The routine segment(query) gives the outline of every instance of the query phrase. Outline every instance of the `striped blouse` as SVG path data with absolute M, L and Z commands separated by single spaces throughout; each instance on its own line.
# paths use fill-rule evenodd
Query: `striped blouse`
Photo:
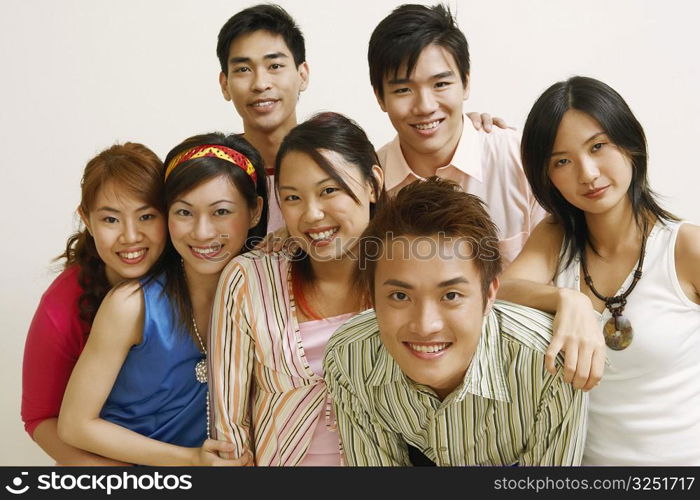
M 582 458 L 586 423 L 587 395 L 563 381 L 560 356 L 558 373 L 552 376 L 544 368 L 544 355 L 551 337 L 552 316 L 536 310 L 499 301 L 486 318 L 477 349 L 461 385 L 441 401 L 431 389 L 409 380 L 382 344 L 374 311 L 370 310 L 355 317 L 334 333 L 326 352 L 325 365 L 326 381 L 334 402 L 342 445 L 348 465 L 409 465 L 407 443 L 417 448 L 438 465 L 579 465 Z
M 256 466 L 290 466 L 299 464 L 306 454 L 318 419 L 326 407 L 327 391 L 324 379 L 314 373 L 307 360 L 302 346 L 291 283 L 291 262 L 285 253 L 267 254 L 256 251 L 237 256 L 223 271 L 217 289 L 210 330 L 209 351 L 210 394 L 213 414 L 212 427 L 214 438 L 231 442 L 236 446 L 236 457 L 246 449 L 254 454 Z

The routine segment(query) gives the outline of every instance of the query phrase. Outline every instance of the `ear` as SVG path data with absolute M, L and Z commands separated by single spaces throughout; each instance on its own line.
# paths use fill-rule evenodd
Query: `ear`
M 262 197 L 258 196 L 257 199 L 257 207 L 250 211 L 250 222 L 249 229 L 251 229 L 259 224 L 262 213 L 263 205 L 263 201 Z
M 300 92 L 306 90 L 309 80 L 309 67 L 306 61 L 299 65 L 298 69 L 299 75 L 302 81 L 300 88 Z
M 486 304 L 484 310 L 484 316 L 488 315 L 491 311 L 493 304 L 496 299 L 496 297 L 500 284 L 498 277 L 496 277 L 491 283 L 488 290 Z
M 379 193 L 376 192 L 373 188 L 370 197 L 370 202 L 376 203 L 380 197 L 381 191 L 383 190 L 384 176 L 383 171 L 379 165 L 373 165 L 372 170 L 372 176 L 376 179 L 378 188 L 379 189 Z
M 76 210 L 82 222 L 85 226 L 88 232 L 92 235 L 89 219 L 87 215 L 83 210 L 81 206 L 78 206 Z
M 375 89 L 374 92 L 375 97 L 380 107 L 383 112 L 387 112 L 383 98 L 380 96 L 378 90 Z
M 466 76 L 466 81 L 464 85 L 463 101 L 464 100 L 465 101 L 469 98 L 470 86 L 470 76 L 468 73 Z
M 227 85 L 227 76 L 224 72 L 220 72 L 219 77 L 219 82 L 223 96 L 227 102 L 231 100 L 231 96 L 228 90 Z

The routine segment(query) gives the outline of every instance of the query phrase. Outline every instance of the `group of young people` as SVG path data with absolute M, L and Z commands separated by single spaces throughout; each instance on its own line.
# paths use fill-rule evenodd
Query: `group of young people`
M 521 136 L 506 127 L 486 131 L 463 114 L 470 76 L 468 44 L 445 6 L 401 5 L 377 25 L 367 47 L 370 78 L 378 103 L 398 132 L 395 139 L 376 152 L 362 128 L 346 116 L 326 111 L 297 125 L 296 103 L 310 81 L 303 35 L 289 14 L 276 5 L 257 5 L 238 12 L 222 26 L 217 44 L 221 89 L 243 120 L 243 134 L 208 133 L 186 139 L 172 149 L 163 162 L 143 144 L 127 143 L 103 150 L 84 168 L 79 214 L 85 227 L 67 241 L 64 270 L 44 293 L 27 335 L 23 371 L 22 415 L 27 432 L 58 465 L 231 465 L 700 465 L 700 259 L 700 227 L 686 223 L 659 206 L 647 181 L 647 148 L 643 129 L 621 96 L 605 83 L 583 76 L 552 84 L 532 107 Z

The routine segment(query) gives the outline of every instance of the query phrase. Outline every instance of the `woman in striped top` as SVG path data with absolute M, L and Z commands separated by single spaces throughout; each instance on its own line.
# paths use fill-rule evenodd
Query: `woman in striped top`
M 238 456 L 248 450 L 254 454 L 256 465 L 340 465 L 338 436 L 332 426 L 332 417 L 322 370 L 322 359 L 328 338 L 344 321 L 368 307 L 368 295 L 360 284 L 355 253 L 358 242 L 381 196 L 383 178 L 374 149 L 363 130 L 348 118 L 335 113 L 321 113 L 293 129 L 283 141 L 275 164 L 275 180 L 286 225 L 299 248 L 294 255 L 284 251 L 268 254 L 256 251 L 237 257 L 223 270 L 216 295 L 210 333 L 210 387 L 214 413 L 213 428 L 216 438 L 233 442 Z

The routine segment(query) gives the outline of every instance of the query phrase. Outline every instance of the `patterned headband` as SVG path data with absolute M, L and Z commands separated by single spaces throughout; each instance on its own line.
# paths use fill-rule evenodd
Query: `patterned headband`
M 166 169 L 164 180 L 166 180 L 172 171 L 179 165 L 191 159 L 206 157 L 218 158 L 230 162 L 243 170 L 253 181 L 257 187 L 257 174 L 252 164 L 248 158 L 240 152 L 224 146 L 214 145 L 202 145 L 191 148 L 180 153 L 171 160 Z

